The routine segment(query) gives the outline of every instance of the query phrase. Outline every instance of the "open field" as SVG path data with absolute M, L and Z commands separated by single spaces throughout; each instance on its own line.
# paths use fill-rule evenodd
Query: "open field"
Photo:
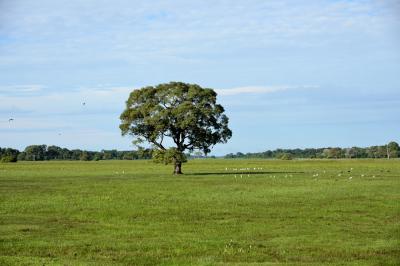
M 53 162 L 27 162 L 12 164 L 0 164 L 0 265 L 176 265 L 217 265 L 222 264 L 255 265 L 281 264 L 290 265 L 400 265 L 400 160 L 320 160 L 290 161 L 209 159 L 189 161 L 183 168 L 184 176 L 171 176 L 172 166 L 157 165 L 147 161 Z

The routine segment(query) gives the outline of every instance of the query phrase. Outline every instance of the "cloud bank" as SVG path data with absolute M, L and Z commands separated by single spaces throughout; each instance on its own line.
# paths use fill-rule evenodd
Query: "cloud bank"
M 233 95 L 246 94 L 261 94 L 272 93 L 276 92 L 289 90 L 304 89 L 318 88 L 318 86 L 245 86 L 241 87 L 237 87 L 229 89 L 215 89 L 218 94 L 218 95 L 225 96 Z

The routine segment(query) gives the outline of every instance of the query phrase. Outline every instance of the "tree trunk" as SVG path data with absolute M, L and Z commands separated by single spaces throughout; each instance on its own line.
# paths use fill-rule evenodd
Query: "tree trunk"
M 180 162 L 175 162 L 174 166 L 174 170 L 173 174 L 175 175 L 180 174 L 182 174 L 181 169 L 182 163 Z

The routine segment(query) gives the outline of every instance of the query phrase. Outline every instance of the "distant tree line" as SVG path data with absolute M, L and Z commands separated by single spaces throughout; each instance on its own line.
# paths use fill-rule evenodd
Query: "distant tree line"
M 101 151 L 89 151 L 77 149 L 70 150 L 66 148 L 62 148 L 57 146 L 37 145 L 31 145 L 26 147 L 24 151 L 20 152 L 19 150 L 10 148 L 0 148 L 0 161 L 5 162 L 28 161 L 60 160 L 80 160 L 84 161 L 113 160 L 129 160 L 148 159 L 152 158 L 152 149 L 140 149 L 132 151 L 103 150 Z
M 263 152 L 257 153 L 243 153 L 239 152 L 235 154 L 231 153 L 226 155 L 225 158 L 266 158 L 270 159 L 274 158 L 281 159 L 306 158 L 318 158 L 322 159 L 325 158 L 330 159 L 353 158 L 400 158 L 400 151 L 399 144 L 393 141 L 386 145 L 378 146 L 372 146 L 364 148 L 357 147 L 345 148 L 334 147 L 322 148 L 291 149 L 284 149 L 268 150 Z
M 151 159 L 154 151 L 150 149 L 139 148 L 138 150 L 126 151 L 111 150 L 91 151 L 76 149 L 71 150 L 52 145 L 51 146 L 43 145 L 29 145 L 22 152 L 16 149 L 8 148 L 0 148 L 0 162 L 33 161 L 56 160 L 76 160 L 87 161 L 110 160 L 130 160 Z M 264 152 L 256 153 L 244 153 L 238 152 L 234 154 L 232 153 L 225 155 L 225 158 L 255 158 L 278 159 L 290 160 L 296 158 L 302 158 L 306 159 L 313 158 L 321 159 L 362 158 L 400 158 L 400 148 L 398 143 L 392 141 L 386 145 L 378 146 L 372 146 L 364 148 L 357 147 L 345 148 L 334 147 L 322 148 L 290 149 L 284 149 L 268 150 Z M 191 154 L 185 154 L 188 159 L 205 158 L 200 152 Z

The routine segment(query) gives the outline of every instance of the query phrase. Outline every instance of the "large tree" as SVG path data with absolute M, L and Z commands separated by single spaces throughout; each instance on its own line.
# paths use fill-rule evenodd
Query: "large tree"
M 174 174 L 181 174 L 181 167 L 185 159 L 184 150 L 188 151 L 199 150 L 207 154 L 214 145 L 218 143 L 226 143 L 233 133 L 228 127 L 228 118 L 224 113 L 224 109 L 221 105 L 216 103 L 217 94 L 213 89 L 203 88 L 198 85 L 179 82 L 171 82 L 169 83 L 146 87 L 132 91 L 126 103 L 126 108 L 120 116 L 121 122 L 120 128 L 123 135 L 132 135 L 135 139 L 135 143 L 147 142 L 153 145 L 155 149 L 153 153 L 153 157 L 156 161 L 174 164 Z M 168 148 L 165 143 L 165 138 L 171 138 L 174 147 Z

